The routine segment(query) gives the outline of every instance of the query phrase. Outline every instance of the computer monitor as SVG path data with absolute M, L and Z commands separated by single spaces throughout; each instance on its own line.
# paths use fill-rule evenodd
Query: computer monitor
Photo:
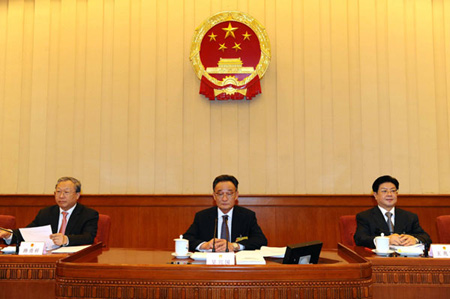
M 283 264 L 316 264 L 318 263 L 321 250 L 323 243 L 320 241 L 311 241 L 309 242 L 305 242 L 287 246 L 285 254 L 283 261 Z

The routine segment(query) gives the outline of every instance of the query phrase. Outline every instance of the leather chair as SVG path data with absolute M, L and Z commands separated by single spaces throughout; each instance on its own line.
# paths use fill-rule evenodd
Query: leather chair
M 103 214 L 99 214 L 98 226 L 97 235 L 94 241 L 94 244 L 99 242 L 103 242 L 103 247 L 108 248 L 109 248 L 109 240 L 111 224 L 111 220 L 110 216 Z
M 450 244 L 450 215 L 444 215 L 436 217 L 436 220 L 439 243 L 446 244 Z
M 355 246 L 354 238 L 353 237 L 356 231 L 357 224 L 356 221 L 356 215 L 343 215 L 345 216 L 340 216 L 339 220 L 340 240 L 341 243 L 347 246 Z
M 14 216 L 8 215 L 0 215 L 0 227 L 9 229 L 13 229 L 16 228 L 16 220 Z

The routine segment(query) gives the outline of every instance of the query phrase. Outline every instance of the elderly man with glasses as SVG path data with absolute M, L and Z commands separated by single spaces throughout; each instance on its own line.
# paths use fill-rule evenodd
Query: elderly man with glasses
M 226 251 L 253 250 L 258 249 L 262 246 L 267 245 L 267 240 L 259 226 L 254 212 L 248 209 L 235 205 L 239 195 L 238 190 L 238 181 L 234 176 L 226 175 L 216 177 L 213 183 L 213 197 L 216 203 L 217 207 L 212 207 L 196 213 L 194 221 L 185 234 L 184 237 L 189 240 L 189 250 L 225 252 Z
M 431 244 L 430 236 L 421 228 L 417 215 L 413 213 L 396 207 L 399 184 L 398 180 L 388 175 L 377 178 L 373 183 L 372 188 L 374 197 L 378 204 L 377 206 L 368 210 L 361 212 L 356 215 L 357 227 L 354 237 L 356 245 L 363 246 L 371 248 L 375 248 L 373 240 L 382 233 L 390 238 L 390 245 L 405 246 L 414 245 L 418 243 Z

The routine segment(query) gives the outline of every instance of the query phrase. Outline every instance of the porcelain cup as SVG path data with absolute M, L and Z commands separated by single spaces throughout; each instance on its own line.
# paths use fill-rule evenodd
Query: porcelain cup
M 189 246 L 189 242 L 187 239 L 183 239 L 181 235 L 179 239 L 174 239 L 175 243 L 175 252 L 177 256 L 186 256 L 188 253 Z
M 379 236 L 374 238 L 374 243 L 376 247 L 377 252 L 383 253 L 389 251 L 389 237 L 381 236 Z

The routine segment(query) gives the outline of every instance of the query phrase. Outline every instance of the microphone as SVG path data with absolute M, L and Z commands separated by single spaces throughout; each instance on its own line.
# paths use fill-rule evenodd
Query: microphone
M 19 254 L 20 240 L 17 234 L 11 229 L 7 229 L 0 227 L 0 230 L 5 231 L 10 233 L 14 236 L 16 237 L 16 250 L 15 254 L 17 255 Z
M 213 240 L 213 245 L 212 252 L 216 252 L 215 245 L 215 241 L 217 233 L 217 226 L 218 220 L 216 216 L 215 221 L 214 233 Z

